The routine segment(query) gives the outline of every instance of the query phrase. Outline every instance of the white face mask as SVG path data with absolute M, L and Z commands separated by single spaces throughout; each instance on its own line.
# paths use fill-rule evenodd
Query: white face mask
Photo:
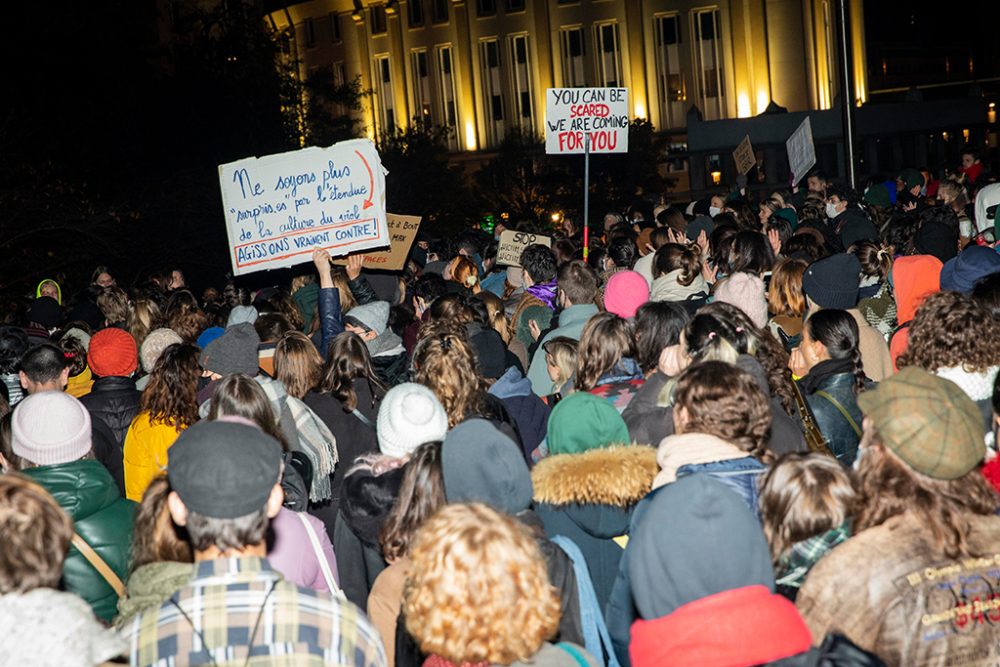
M 722 209 L 718 207 L 713 206 L 709 206 L 709 213 L 710 217 L 714 217 L 718 215 L 722 212 Z
M 835 218 L 839 214 L 834 203 L 828 202 L 825 209 L 827 217 L 831 219 Z

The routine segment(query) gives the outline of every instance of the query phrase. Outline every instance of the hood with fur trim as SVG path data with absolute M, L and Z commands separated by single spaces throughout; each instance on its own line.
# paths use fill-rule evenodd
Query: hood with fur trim
M 653 481 L 659 469 L 654 448 L 643 445 L 614 446 L 586 451 L 581 453 L 553 455 L 542 460 L 531 470 L 535 502 L 554 505 L 583 504 L 607 505 L 624 508 L 630 507 L 640 500 L 651 490 Z

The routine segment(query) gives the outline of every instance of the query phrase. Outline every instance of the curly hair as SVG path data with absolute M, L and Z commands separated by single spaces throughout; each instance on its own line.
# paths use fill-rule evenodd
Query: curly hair
M 768 398 L 749 373 L 731 364 L 720 361 L 706 361 L 692 364 L 679 375 L 674 394 L 674 421 L 677 426 L 683 423 L 683 432 L 707 433 L 732 443 L 758 459 L 764 459 L 771 425 L 771 410 Z M 682 409 L 686 414 L 686 419 L 678 419 Z
M 606 312 L 593 315 L 583 327 L 578 347 L 578 362 L 575 383 L 576 390 L 589 391 L 597 386 L 602 376 L 616 366 L 624 357 L 636 357 L 634 328 L 631 322 L 613 313 Z
M 185 428 L 195 423 L 199 419 L 197 396 L 198 381 L 201 369 L 199 363 L 200 348 L 188 343 L 178 343 L 169 346 L 164 350 L 150 374 L 150 380 L 140 399 L 140 411 L 149 412 L 149 423 L 162 423 L 171 425 L 178 429 Z
M 23 593 L 42 587 L 57 588 L 63 573 L 63 565 L 74 530 L 72 520 L 45 489 L 33 481 L 18 474 L 0 474 L 0 530 L 4 536 L 4 548 L 0 550 L 0 595 Z
M 127 294 L 120 288 L 116 286 L 104 287 L 96 298 L 97 304 L 108 324 L 116 324 L 126 322 L 130 316 L 131 308 Z
M 166 309 L 166 322 L 168 327 L 176 332 L 185 342 L 194 343 L 199 335 L 206 327 L 208 319 L 204 312 L 199 307 L 198 301 L 189 290 L 178 290 L 171 295 L 168 301 Z
M 897 361 L 898 367 L 915 366 L 931 372 L 948 367 L 960 367 L 971 372 L 981 372 L 1000 363 L 1000 351 L 994 343 L 995 321 L 988 311 L 977 301 L 968 295 L 954 292 L 942 291 L 928 296 L 919 307 L 909 328 L 909 340 L 907 348 Z
M 447 413 L 450 429 L 472 414 L 481 414 L 485 411 L 486 391 L 483 379 L 478 373 L 476 360 L 463 328 L 459 328 L 448 322 L 437 322 L 421 329 L 422 337 L 414 348 L 412 363 L 415 370 L 414 381 L 426 386 L 434 392 Z
M 557 631 L 561 612 L 558 594 L 550 583 L 544 559 L 528 528 L 514 519 L 481 504 L 452 504 L 444 507 L 420 528 L 410 550 L 412 565 L 403 600 L 407 629 L 424 653 L 438 656 L 455 664 L 471 663 L 508 664 L 529 659 Z

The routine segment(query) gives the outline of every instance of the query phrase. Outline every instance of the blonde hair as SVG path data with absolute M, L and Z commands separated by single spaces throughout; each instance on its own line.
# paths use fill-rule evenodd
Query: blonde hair
M 332 267 L 331 276 L 333 282 L 333 286 L 338 290 L 339 299 L 342 313 L 345 313 L 359 305 L 350 289 L 346 271 L 343 267 L 336 267 Z
M 509 344 L 510 338 L 509 323 L 507 319 L 504 307 L 503 302 L 500 298 L 491 292 L 487 291 L 481 291 L 475 297 L 484 302 L 487 312 L 490 325 L 493 329 L 499 333 L 505 344 Z
M 412 564 L 403 599 L 407 631 L 413 636 L 424 653 L 438 656 L 455 664 L 484 662 L 505 665 L 529 659 L 557 631 L 561 613 L 559 597 L 548 578 L 546 564 L 534 539 L 523 524 L 482 504 L 454 504 L 445 506 L 420 527 L 410 549 Z
M 558 391 L 566 384 L 576 371 L 577 363 L 577 341 L 567 337 L 557 336 L 544 343 L 543 351 L 546 355 L 546 363 L 551 358 L 551 364 L 559 369 L 559 379 L 554 382 L 553 390 Z
M 414 349 L 411 362 L 415 370 L 414 381 L 424 385 L 432 390 L 439 400 L 447 413 L 450 429 L 472 414 L 482 414 L 485 408 L 486 393 L 483 381 L 477 370 L 476 359 L 463 330 L 449 321 L 431 323 L 421 329 L 421 337 Z
M 824 533 L 843 524 L 848 520 L 855 498 L 855 492 L 849 475 L 837 460 L 826 455 L 793 453 L 781 458 L 769 471 L 762 482 L 760 499 L 761 515 L 764 532 L 770 546 L 772 558 L 775 563 L 796 543 Z

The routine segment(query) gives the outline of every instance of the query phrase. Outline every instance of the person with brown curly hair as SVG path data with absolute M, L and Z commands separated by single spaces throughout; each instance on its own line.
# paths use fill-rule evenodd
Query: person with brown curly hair
M 544 560 L 528 529 L 517 521 L 484 505 L 472 503 L 447 505 L 425 523 L 418 531 L 410 550 L 412 565 L 404 596 L 406 627 L 428 658 L 423 667 L 456 667 L 462 665 L 477 665 L 576 667 L 599 665 L 582 647 L 572 644 L 551 645 L 546 642 L 557 631 L 560 614 L 559 598 L 549 581 Z

